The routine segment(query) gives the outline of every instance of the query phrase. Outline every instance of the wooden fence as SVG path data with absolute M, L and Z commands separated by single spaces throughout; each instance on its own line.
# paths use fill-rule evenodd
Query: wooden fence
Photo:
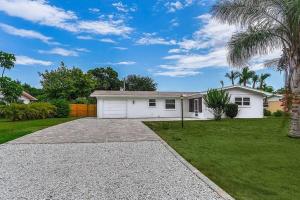
M 97 115 L 97 109 L 96 104 L 70 104 L 70 116 L 75 117 L 96 117 Z

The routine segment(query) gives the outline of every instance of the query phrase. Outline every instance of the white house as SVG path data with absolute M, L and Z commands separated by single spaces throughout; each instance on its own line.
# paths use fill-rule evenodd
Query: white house
M 38 100 L 36 98 L 32 96 L 28 93 L 24 91 L 23 91 L 20 97 L 19 96 L 19 100 L 25 104 L 29 104 L 30 102 Z M 3 96 L 0 91 L 0 101 L 3 97 Z
M 207 119 L 214 118 L 209 108 L 207 108 L 203 100 L 203 96 L 207 92 L 169 92 L 147 91 L 108 91 L 96 90 L 90 96 L 97 98 L 97 117 L 100 118 L 176 118 L 181 117 L 183 108 L 183 115 L 186 118 L 194 118 Z M 241 86 L 230 86 L 222 88 L 230 94 L 231 98 L 231 102 L 239 105 L 239 112 L 237 118 L 263 118 L 263 105 L 266 94 L 265 92 L 247 87 Z M 181 98 L 184 106 L 181 108 Z

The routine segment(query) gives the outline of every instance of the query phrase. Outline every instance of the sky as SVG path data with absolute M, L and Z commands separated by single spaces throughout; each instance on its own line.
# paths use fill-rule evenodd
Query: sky
M 240 30 L 236 27 L 227 25 L 212 18 L 210 11 L 215 0 L 115 0 L 28 0 L 0 0 L 0 50 L 15 54 L 16 58 L 15 67 L 6 74 L 19 81 L 28 83 L 36 87 L 41 87 L 38 73 L 57 68 L 62 60 L 69 67 L 77 66 L 84 71 L 97 67 L 111 66 L 119 73 L 120 79 L 130 74 L 135 74 L 152 77 L 158 84 L 158 90 L 165 91 L 202 91 L 207 89 L 221 86 L 220 81 L 224 81 L 225 85 L 229 85 L 230 81 L 224 77 L 225 73 L 233 69 L 227 63 L 227 50 L 226 45 L 232 34 Z M 268 55 L 253 58 L 249 65 L 257 74 L 264 73 L 272 73 L 267 83 L 277 89 L 283 87 L 283 75 L 273 69 L 264 69 L 263 61 L 280 56 L 280 50 L 276 50 Z

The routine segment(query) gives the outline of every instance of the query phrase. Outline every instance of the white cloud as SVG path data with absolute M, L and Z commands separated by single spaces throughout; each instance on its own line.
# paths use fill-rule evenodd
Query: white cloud
M 121 2 L 116 2 L 118 3 L 113 3 L 112 6 L 114 7 L 119 11 L 127 13 L 127 12 L 132 11 L 130 12 L 135 12 L 137 10 L 136 6 L 132 7 L 129 7 Z
M 20 65 L 38 65 L 49 66 L 53 63 L 49 61 L 40 60 L 32 58 L 25 56 L 16 56 L 16 60 L 15 64 Z
M 113 64 L 120 65 L 132 65 L 137 63 L 133 61 L 122 61 L 120 62 L 115 63 Z
M 132 28 L 126 26 L 123 20 L 114 20 L 110 18 L 108 20 L 102 19 L 95 21 L 80 20 L 73 11 L 68 11 L 58 7 L 50 5 L 47 0 L 38 0 L 34 1 L 30 0 L 0 0 L 0 10 L 11 16 L 18 17 L 38 24 L 50 26 L 73 32 L 79 33 L 84 32 L 103 35 L 116 35 L 125 36 L 132 32 Z
M 77 48 L 74 50 L 81 52 L 86 52 L 86 53 L 91 51 L 85 48 Z
M 52 54 L 59 55 L 67 57 L 68 56 L 78 56 L 78 52 L 73 50 L 69 50 L 61 48 L 53 48 L 53 49 L 45 51 L 46 50 L 41 50 L 37 51 L 40 53 L 47 54 Z
M 86 40 L 92 40 L 95 39 L 91 36 L 87 35 L 88 36 L 80 35 L 76 37 L 77 39 Z
M 113 47 L 114 49 L 123 50 L 127 50 L 129 48 L 123 47 Z
M 155 36 L 157 35 L 153 33 L 146 33 L 145 32 L 144 37 L 141 38 L 136 41 L 136 44 L 141 45 L 176 45 L 176 41 L 174 40 L 167 40 L 163 38 Z
M 170 23 L 172 27 L 176 27 L 180 25 L 179 24 L 178 19 L 175 19 L 175 18 L 171 20 Z
M 193 4 L 194 0 L 177 0 L 175 1 L 169 1 L 164 4 L 165 7 L 167 8 L 168 12 L 174 12 L 178 10 L 180 10 Z
M 116 44 L 117 42 L 109 38 L 105 38 L 98 40 L 105 43 L 109 43 Z
M 5 32 L 11 35 L 13 35 L 21 37 L 33 39 L 37 39 L 45 43 L 50 44 L 57 44 L 59 43 L 53 42 L 51 37 L 48 37 L 38 32 L 32 30 L 20 29 L 14 27 L 3 23 L 0 23 L 0 28 Z
M 96 8 L 89 8 L 89 11 L 92 13 L 99 13 L 100 11 L 100 9 Z
M 0 10 L 11 16 L 17 17 L 37 23 L 44 25 L 52 26 L 64 29 L 70 31 L 76 31 L 76 27 L 69 23 L 69 22 L 77 19 L 77 16 L 71 11 L 66 11 L 63 9 L 53 6 L 49 5 L 47 1 L 43 0 L 32 1 L 30 0 L 0 0 Z

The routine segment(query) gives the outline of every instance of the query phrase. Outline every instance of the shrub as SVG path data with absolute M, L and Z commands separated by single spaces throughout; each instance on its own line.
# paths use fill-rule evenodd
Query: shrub
M 51 101 L 51 105 L 52 104 L 57 108 L 55 117 L 61 118 L 68 117 L 70 112 L 70 107 L 69 102 L 63 99 L 59 99 Z
M 49 118 L 54 116 L 56 112 L 56 107 L 52 105 L 49 103 L 42 103 L 22 104 L 14 104 L 16 103 L 8 105 L 1 109 L 5 118 L 9 119 L 13 121 L 23 120 L 42 119 Z
M 214 116 L 215 120 L 221 120 L 221 118 L 224 112 L 225 106 L 229 103 L 230 99 L 230 97 L 229 93 L 224 90 L 212 89 L 211 89 L 207 91 L 207 93 L 203 98 L 207 107 L 211 109 Z
M 238 105 L 233 103 L 230 103 L 226 105 L 224 110 L 227 117 L 234 118 L 237 116 L 238 112 Z
M 270 111 L 266 109 L 264 109 L 264 116 L 271 116 L 272 115 L 271 111 Z
M 1 105 L 0 103 L 0 118 L 4 118 L 5 117 L 4 114 L 4 110 L 6 106 L 5 105 Z
M 284 112 L 280 110 L 278 110 L 272 114 L 276 117 L 282 117 L 284 114 Z

